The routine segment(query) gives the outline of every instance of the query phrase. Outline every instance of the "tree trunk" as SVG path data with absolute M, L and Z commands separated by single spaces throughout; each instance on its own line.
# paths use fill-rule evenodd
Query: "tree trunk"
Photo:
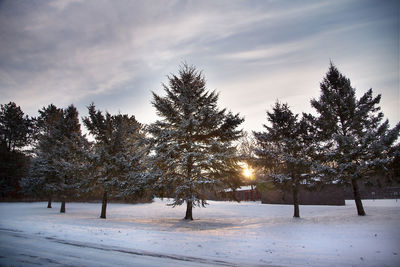
M 187 202 L 187 206 L 186 215 L 184 219 L 187 220 L 193 220 L 192 213 L 192 201 L 185 201 Z
M 61 203 L 60 213 L 65 213 L 65 199 L 63 199 Z
M 353 179 L 351 180 L 352 184 L 354 199 L 356 204 L 357 210 L 358 215 L 361 216 L 365 216 L 366 214 L 363 207 L 360 194 L 358 185 L 357 180 Z
M 52 208 L 52 197 L 50 196 L 49 195 L 47 208 Z
M 298 218 L 300 217 L 299 213 L 299 209 L 298 192 L 298 185 L 295 185 L 293 188 L 293 201 L 294 209 L 294 213 L 293 217 Z
M 107 192 L 105 189 L 103 194 L 102 205 L 101 214 L 100 218 L 105 219 L 106 219 L 106 215 L 107 201 Z

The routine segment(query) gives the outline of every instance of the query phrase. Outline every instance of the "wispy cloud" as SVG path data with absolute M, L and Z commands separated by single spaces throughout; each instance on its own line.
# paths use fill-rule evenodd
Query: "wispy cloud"
M 67 1 L 62 0 L 33 2 L 5 1 L 0 2 L 0 97 L 4 103 L 10 100 L 15 101 L 30 113 L 51 102 L 64 106 L 72 102 L 86 105 L 92 101 L 101 101 L 104 108 L 142 114 L 146 123 L 155 116 L 150 103 L 150 90 L 157 90 L 170 72 L 175 72 L 178 64 L 185 60 L 204 69 L 210 88 L 220 90 L 222 104 L 246 116 L 250 122 L 246 128 L 254 128 L 255 122 L 263 123 L 265 109 L 278 98 L 294 102 L 293 106 L 299 111 L 305 106 L 304 101 L 318 93 L 318 84 L 326 70 L 330 57 L 359 84 L 368 84 L 369 78 L 361 73 L 361 67 L 368 74 L 374 69 L 382 81 L 374 85 L 382 88 L 384 94 L 394 86 L 396 78 L 393 69 L 395 54 L 392 36 L 396 30 L 389 30 L 388 26 L 396 25 L 396 16 L 393 12 L 396 2 L 381 4 L 374 2 L 354 1 L 312 1 L 308 2 L 260 1 L 106 1 Z M 374 62 L 379 68 L 367 68 Z M 398 98 L 390 107 L 400 104 Z
M 214 10 L 207 11 L 201 10 L 179 14 L 173 10 L 151 9 L 152 4 L 126 7 L 119 2 L 100 2 L 101 9 L 96 7 L 99 2 L 61 1 L 57 2 L 39 2 L 36 8 L 22 10 L 23 15 L 12 17 L 7 29 L 3 27 L 9 36 L 5 42 L 7 47 L 2 55 L 5 63 L 0 70 L 3 88 L 11 88 L 4 97 L 17 99 L 25 106 L 32 100 L 23 97 L 34 91 L 40 102 L 50 102 L 56 99 L 64 104 L 94 94 L 104 93 L 131 81 L 148 68 L 156 69 L 173 58 L 183 58 L 197 48 L 190 43 L 199 43 L 226 37 L 233 33 L 235 28 L 248 22 L 239 22 L 229 16 L 222 16 Z M 2 14 L 1 22 L 9 19 L 6 9 Z M 192 5 L 182 9 L 190 11 Z M 20 8 L 11 4 L 11 8 Z M 176 3 L 177 8 L 182 3 Z M 250 22 L 255 20 L 251 17 Z

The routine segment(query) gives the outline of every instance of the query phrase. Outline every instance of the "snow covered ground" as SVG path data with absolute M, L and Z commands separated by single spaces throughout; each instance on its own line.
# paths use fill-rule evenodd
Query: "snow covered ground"
M 137 266 L 158 266 L 162 264 L 168 266 L 228 265 L 243 266 L 400 266 L 400 201 L 390 200 L 363 200 L 367 216 L 357 216 L 354 201 L 346 201 L 346 206 L 300 206 L 301 219 L 292 218 L 293 207 L 289 205 L 268 205 L 255 202 L 211 202 L 207 208 L 195 208 L 193 212 L 195 220 L 190 222 L 182 220 L 185 212 L 185 206 L 173 208 L 166 206 L 169 201 L 156 199 L 152 204 L 109 204 L 107 220 L 98 219 L 101 203 L 67 203 L 67 214 L 59 214 L 59 203 L 53 203 L 53 209 L 46 209 L 46 203 L 0 203 L 0 265 L 16 264 L 15 257 L 24 257 L 23 246 L 19 237 L 28 240 L 42 250 L 55 249 L 62 243 L 76 248 L 59 247 L 56 253 L 61 254 L 65 249 L 67 254 L 76 257 L 72 262 L 58 255 L 60 265 L 99 265 L 94 262 L 86 261 L 89 255 L 95 255 L 93 250 L 102 250 L 98 254 L 104 256 L 99 258 L 104 266 L 130 262 Z

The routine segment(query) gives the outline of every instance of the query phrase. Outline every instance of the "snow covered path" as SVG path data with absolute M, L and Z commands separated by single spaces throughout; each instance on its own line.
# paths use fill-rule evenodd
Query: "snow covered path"
M 0 245 L 0 266 L 36 266 L 40 265 L 47 266 L 51 265 L 56 266 L 153 266 L 157 265 L 170 266 L 207 266 L 211 265 L 216 266 L 233 266 L 235 265 L 227 262 L 210 260 L 191 257 L 185 257 L 174 255 L 169 255 L 159 254 L 143 251 L 132 250 L 116 247 L 73 241 L 62 240 L 54 238 L 31 235 L 19 232 L 0 229 L 1 240 Z
M 58 239 L 57 246 L 63 243 L 68 247 L 53 253 L 58 256 L 68 252 L 77 258 L 77 265 L 96 266 L 85 259 L 94 253 L 98 253 L 103 266 L 110 266 L 126 260 L 133 266 L 136 258 L 144 261 L 137 266 L 182 265 L 219 265 L 258 266 L 262 265 L 293 266 L 400 266 L 400 201 L 390 200 L 363 201 L 367 213 L 365 217 L 357 216 L 353 201 L 347 201 L 345 206 L 300 206 L 301 219 L 292 218 L 292 206 L 280 205 L 267 205 L 251 202 L 210 202 L 208 208 L 194 208 L 195 221 L 189 222 L 181 220 L 184 215 L 185 207 L 170 208 L 166 206 L 167 201 L 156 200 L 152 203 L 132 205 L 126 204 L 109 204 L 107 220 L 98 219 L 101 204 L 91 203 L 67 203 L 67 214 L 58 214 L 59 203 L 55 203 L 53 209 L 46 209 L 46 203 L 0 203 L 0 228 L 8 231 L 0 231 L 0 248 L 5 250 L 11 238 L 6 232 L 27 236 L 26 240 L 36 240 L 38 251 L 46 251 Z M 9 244 L 7 255 L 11 255 L 15 246 Z M 1 258 L 0 265 L 7 265 L 5 259 Z M 75 246 L 82 243 L 87 245 L 83 247 Z M 59 261 L 65 265 L 71 262 Z

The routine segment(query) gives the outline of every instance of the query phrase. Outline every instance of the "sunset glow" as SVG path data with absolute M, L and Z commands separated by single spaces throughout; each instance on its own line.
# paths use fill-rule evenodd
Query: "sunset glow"
M 253 170 L 248 166 L 246 165 L 243 170 L 243 174 L 246 178 L 250 178 L 253 174 Z

